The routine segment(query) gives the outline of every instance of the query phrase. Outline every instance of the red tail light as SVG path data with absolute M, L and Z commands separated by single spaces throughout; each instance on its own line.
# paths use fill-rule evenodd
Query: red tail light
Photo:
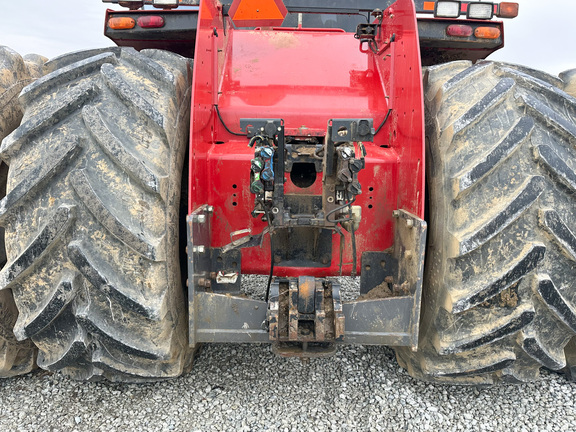
M 446 34 L 449 36 L 460 37 L 469 37 L 472 35 L 473 31 L 472 27 L 468 25 L 462 25 L 452 24 L 454 25 L 449 25 L 446 30 Z
M 137 23 L 139 27 L 144 28 L 160 28 L 164 26 L 165 22 L 163 17 L 159 16 L 143 16 L 139 18 L 138 17 Z

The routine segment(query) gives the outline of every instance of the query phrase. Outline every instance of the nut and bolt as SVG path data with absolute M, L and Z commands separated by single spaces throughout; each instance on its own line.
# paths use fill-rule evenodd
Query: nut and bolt
M 400 211 L 398 210 L 394 210 L 392 214 L 393 217 L 395 218 L 399 218 L 400 214 Z
M 349 147 L 344 147 L 341 151 L 341 155 L 343 159 L 350 159 L 353 155 L 353 150 Z
M 198 253 L 202 254 L 206 252 L 206 247 L 202 245 L 198 245 L 200 246 L 193 246 L 192 248 L 192 252 L 194 253 Z
M 212 287 L 211 286 L 211 281 L 205 278 L 199 278 L 198 281 L 198 286 L 208 288 Z
M 406 222 L 408 228 L 412 228 L 414 225 L 414 221 L 412 219 L 408 219 Z

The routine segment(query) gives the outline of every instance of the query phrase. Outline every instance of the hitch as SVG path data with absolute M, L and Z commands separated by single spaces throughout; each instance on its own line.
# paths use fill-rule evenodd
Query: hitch
M 344 334 L 344 318 L 340 296 L 340 287 L 337 282 L 308 276 L 301 276 L 297 278 L 279 278 L 272 282 L 268 310 L 269 337 L 273 344 L 273 349 L 276 354 L 286 357 L 298 356 L 303 358 L 328 356 L 333 354 L 335 350 L 334 341 L 342 341 Z
M 211 234 L 210 225 L 213 214 L 211 206 L 202 205 L 188 217 L 188 263 L 189 343 L 191 347 L 204 342 L 237 343 L 273 343 L 273 351 L 281 356 L 322 357 L 333 355 L 338 344 L 366 344 L 417 347 L 426 233 L 426 222 L 402 209 L 393 213 L 396 221 L 394 248 L 381 252 L 366 252 L 362 254 L 361 296 L 354 301 L 342 303 L 340 299 L 340 286 L 336 281 L 305 276 L 294 278 L 277 278 L 273 281 L 268 302 L 239 295 L 241 279 L 241 255 L 239 249 L 211 247 Z M 381 295 L 388 289 L 396 295 Z

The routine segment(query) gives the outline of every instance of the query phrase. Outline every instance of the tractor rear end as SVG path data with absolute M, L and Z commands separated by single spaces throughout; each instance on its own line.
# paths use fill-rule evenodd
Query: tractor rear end
M 514 18 L 518 4 L 450 1 L 334 1 L 327 5 L 296 0 L 244 1 L 109 1 L 129 8 L 106 13 L 106 34 L 124 49 L 67 54 L 46 64 L 47 75 L 23 91 L 20 99 L 27 109 L 24 123 L 1 144 L 2 159 L 10 162 L 4 221 L 10 246 L 4 280 L 20 313 L 14 332 L 19 340 L 30 338 L 39 349 L 38 365 L 77 377 L 135 381 L 178 376 L 190 366 L 196 348 L 203 343 L 271 343 L 276 354 L 306 358 L 332 355 L 340 343 L 395 346 L 400 363 L 415 376 L 430 380 L 475 384 L 533 379 L 542 365 L 557 370 L 570 365 L 574 324 L 569 264 L 558 264 L 571 249 L 570 212 L 571 162 L 562 163 L 574 133 L 574 99 L 562 91 L 563 81 L 525 68 L 479 61 L 503 46 L 503 24 L 492 17 Z M 260 274 L 261 291 L 248 296 L 241 279 Z M 29 164 L 49 148 L 53 154 L 41 168 Z M 353 294 L 342 290 L 343 281 L 359 287 Z M 30 236 L 21 236 L 23 224 L 29 227 Z M 22 184 L 27 175 L 38 179 Z
M 422 92 L 416 21 L 411 1 L 400 2 L 391 10 L 380 11 L 375 23 L 357 33 L 337 28 L 321 28 L 323 21 L 333 20 L 338 26 L 356 29 L 358 18 L 341 9 L 325 10 L 326 17 L 294 8 L 277 22 L 294 20 L 294 26 L 273 27 L 274 23 L 245 20 L 242 24 L 257 28 L 236 28 L 218 3 L 205 2 L 200 10 L 196 44 L 191 135 L 188 233 L 191 342 L 273 342 L 279 354 L 309 356 L 333 352 L 333 343 L 362 343 L 417 346 L 418 323 L 426 226 L 424 222 L 424 156 Z M 327 277 L 340 275 L 361 275 L 361 296 L 376 288 L 393 296 L 342 303 L 338 281 Z M 264 300 L 238 297 L 242 274 L 269 274 Z M 316 18 L 319 27 L 304 26 Z M 413 255 L 412 263 L 402 258 L 404 254 Z M 363 38 L 373 29 L 375 38 Z M 234 3 L 227 13 L 234 16 Z M 373 10 L 358 10 L 368 16 Z

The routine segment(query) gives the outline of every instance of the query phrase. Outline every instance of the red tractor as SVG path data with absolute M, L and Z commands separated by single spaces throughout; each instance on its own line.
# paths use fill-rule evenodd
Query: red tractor
M 517 3 L 403 0 L 200 0 L 104 0 L 127 8 L 106 13 L 105 33 L 120 47 L 71 53 L 46 62 L 43 76 L 21 90 L 22 122 L 1 144 L 5 190 L 0 206 L 0 221 L 5 231 L 6 262 L 0 274 L 1 376 L 29 372 L 35 365 L 80 379 L 135 381 L 177 377 L 189 369 L 198 345 L 205 343 L 270 343 L 277 355 L 307 358 L 331 356 L 340 344 L 388 345 L 395 348 L 399 363 L 417 378 L 468 385 L 535 380 L 541 367 L 571 372 L 576 364 L 576 238 L 571 228 L 576 223 L 575 100 L 573 72 L 557 77 L 523 67 L 482 60 L 504 44 L 503 23 L 492 18 L 514 18 L 518 13 Z

